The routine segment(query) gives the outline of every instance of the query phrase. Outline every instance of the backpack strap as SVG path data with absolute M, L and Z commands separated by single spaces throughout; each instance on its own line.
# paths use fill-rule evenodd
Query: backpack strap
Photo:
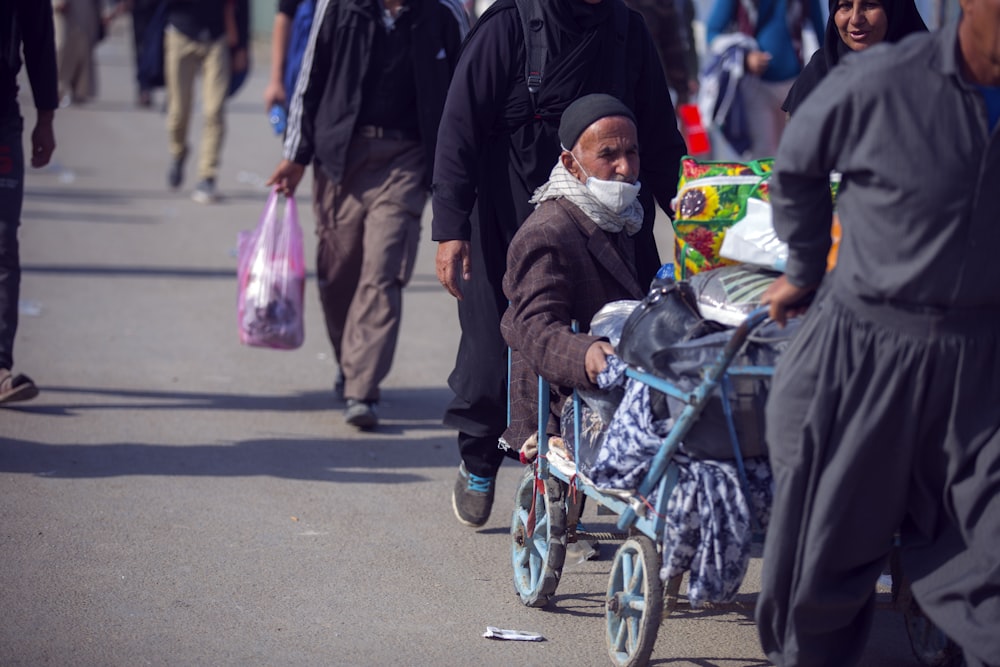
M 525 48 L 525 80 L 532 99 L 532 106 L 536 107 L 536 97 L 543 80 L 548 48 L 543 11 L 539 0 L 514 0 L 521 22 Z
M 537 108 L 536 98 L 543 81 L 548 49 L 543 10 L 538 0 L 514 0 L 520 18 L 525 48 L 525 79 L 532 101 L 533 108 Z M 616 37 L 615 59 L 613 71 L 622 75 L 614 77 L 610 93 L 620 99 L 624 99 L 627 79 L 627 68 L 626 64 L 629 22 L 629 10 L 621 0 L 612 2 Z

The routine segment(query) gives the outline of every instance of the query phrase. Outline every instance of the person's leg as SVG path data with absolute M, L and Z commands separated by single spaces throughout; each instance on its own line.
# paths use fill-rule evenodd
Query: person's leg
M 313 163 L 313 205 L 316 222 L 317 247 L 316 254 L 317 285 L 328 336 L 338 364 L 342 361 L 342 344 L 347 313 L 357 288 L 363 256 L 363 238 L 365 210 L 361 195 L 356 191 L 355 174 L 367 168 L 367 145 L 356 140 L 349 146 L 345 172 L 340 184 L 334 183 L 318 164 Z
M 462 285 L 464 297 L 458 304 L 461 335 L 454 369 L 449 377 L 449 385 L 455 395 L 446 410 L 442 423 L 458 431 L 458 446 L 461 457 L 469 472 L 484 477 L 494 477 L 506 454 L 497 444 L 507 425 L 507 346 L 500 333 L 500 313 L 486 280 L 478 281 L 473 273 L 473 280 Z
M 99 93 L 99 80 L 98 65 L 95 53 L 96 45 L 85 41 L 81 46 L 81 75 L 78 90 L 77 101 L 81 102 L 96 99 Z
M 342 344 L 341 366 L 345 375 L 345 398 L 371 403 L 379 401 L 379 386 L 391 368 L 397 342 L 402 313 L 402 290 L 412 276 L 420 234 L 420 220 L 426 201 L 426 190 L 422 182 L 425 170 L 423 146 L 419 142 L 371 139 L 369 143 L 369 168 L 358 175 L 358 185 L 363 193 L 366 214 L 363 225 L 363 248 L 359 281 L 347 313 Z
M 66 74 L 67 94 L 73 104 L 82 103 L 91 97 L 91 64 L 88 58 L 90 46 L 89 38 L 83 26 L 76 22 L 71 13 L 67 20 L 64 64 L 67 68 Z
M 203 79 L 202 92 L 203 124 L 199 155 L 199 180 L 215 182 L 218 170 L 225 131 L 225 104 L 230 75 L 229 51 L 224 38 L 220 38 L 209 45 L 203 45 L 202 75 Z
M 18 322 L 18 307 L 21 272 L 19 260 L 18 231 L 23 199 L 24 175 L 24 159 L 22 141 L 23 120 L 19 117 L 0 120 L 0 155 L 6 159 L 0 160 L 0 369 L 11 369 L 13 365 L 13 348 Z
M 167 125 L 170 156 L 173 161 L 173 167 L 181 167 L 187 155 L 187 138 L 191 114 L 193 84 L 200 60 L 196 51 L 197 43 L 169 26 L 165 32 L 165 53 L 164 70 L 167 89 Z M 182 179 L 182 173 L 178 171 L 176 179 L 172 178 L 175 174 L 171 172 L 170 185 L 175 188 L 179 186 Z
M 779 362 L 767 408 L 767 440 L 776 489 L 765 546 L 757 619 L 762 648 L 778 667 L 801 665 L 844 667 L 856 663 L 866 643 L 874 609 L 875 585 L 905 511 L 915 443 L 921 426 L 917 419 L 929 376 L 924 348 L 872 322 L 862 321 L 828 297 L 816 303 L 795 340 Z
M 455 367 L 449 378 L 449 384 L 455 395 L 445 412 L 443 423 L 458 430 L 457 440 L 461 461 L 452 496 L 452 505 L 455 516 L 464 525 L 476 528 L 485 524 L 491 513 L 495 491 L 496 474 L 507 452 L 500 448 L 500 440 L 507 423 L 507 346 L 500 333 L 499 325 L 502 309 L 487 278 L 473 271 L 473 280 L 461 284 L 464 297 L 458 304 L 461 337 Z M 485 266 L 485 262 L 477 262 L 474 249 L 473 266 Z M 518 453 L 511 448 L 508 455 L 517 459 Z
M 152 89 L 144 79 L 142 75 L 142 58 L 145 48 L 145 39 L 147 30 L 152 18 L 152 12 L 146 7 L 135 4 L 131 10 L 131 14 L 133 45 L 133 59 L 135 70 L 137 90 L 137 103 L 144 108 L 152 104 Z
M 938 365 L 942 372 L 937 384 L 954 390 L 937 401 L 948 414 L 938 439 L 923 442 L 924 450 L 941 449 L 943 461 L 923 456 L 925 463 L 913 486 L 917 490 L 925 490 L 923 503 L 910 507 L 912 532 L 904 535 L 903 569 L 912 582 L 912 589 L 923 612 L 948 636 L 962 647 L 968 667 L 1000 666 L 1000 522 L 1000 416 L 995 407 L 1000 404 L 1000 339 L 988 323 L 978 328 L 986 330 L 950 345 L 942 344 Z
M 38 390 L 32 380 L 24 375 L 12 373 L 13 361 L 13 348 L 18 322 L 18 306 L 21 272 L 19 260 L 18 232 L 23 198 L 24 160 L 22 141 L 23 121 L 19 116 L 0 120 L 0 177 L 0 403 L 28 400 L 37 396 Z
M 71 46 L 71 27 L 69 18 L 66 12 L 55 11 L 53 15 L 54 39 L 55 43 L 59 100 L 69 99 L 73 89 L 73 66 Z

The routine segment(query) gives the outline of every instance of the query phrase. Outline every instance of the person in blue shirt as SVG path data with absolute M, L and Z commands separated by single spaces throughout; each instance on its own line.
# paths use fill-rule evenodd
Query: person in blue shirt
M 807 24 L 812 27 L 820 46 L 822 46 L 825 26 L 819 0 L 716 0 L 706 22 L 706 38 L 709 45 L 717 38 L 737 30 L 753 38 L 757 48 L 747 50 L 745 57 L 745 73 L 740 82 L 740 92 L 747 119 L 751 142 L 749 158 L 774 157 L 786 120 L 781 106 L 810 53 L 803 53 L 803 31 Z

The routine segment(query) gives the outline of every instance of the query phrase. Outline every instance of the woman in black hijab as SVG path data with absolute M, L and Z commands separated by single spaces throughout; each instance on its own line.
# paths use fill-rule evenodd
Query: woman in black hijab
M 830 0 L 830 14 L 827 22 L 823 47 L 817 51 L 803 69 L 782 105 L 782 109 L 790 115 L 846 53 L 863 50 L 881 41 L 896 42 L 913 33 L 928 30 L 913 0 Z M 879 38 L 879 14 L 883 15 L 887 24 L 883 35 Z M 857 33 L 856 39 L 851 33 Z

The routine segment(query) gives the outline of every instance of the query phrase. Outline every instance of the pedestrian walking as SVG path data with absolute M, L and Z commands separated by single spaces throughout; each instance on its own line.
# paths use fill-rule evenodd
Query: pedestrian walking
M 55 149 L 53 118 L 59 101 L 52 3 L 48 0 L 11 0 L 0 4 L 0 403 L 28 400 L 38 395 L 38 388 L 28 376 L 13 372 L 13 349 L 17 330 L 21 272 L 18 235 L 24 192 L 23 122 L 18 96 L 17 76 L 23 62 L 26 67 L 37 116 L 31 136 L 31 166 L 38 169 L 48 164 Z
M 804 308 L 804 299 L 816 293 L 794 341 L 778 362 L 766 411 L 766 434 L 776 490 L 763 556 L 762 586 L 756 614 L 763 649 L 776 665 L 848 667 L 858 661 L 869 635 L 875 606 L 875 586 L 898 532 L 902 569 L 924 614 L 963 650 L 968 667 L 1000 666 L 1000 376 L 1000 269 L 993 252 L 1000 244 L 1000 190 L 996 186 L 1000 165 L 1000 1 L 961 0 L 962 16 L 941 30 L 866 49 L 834 67 L 792 115 L 776 157 L 770 192 L 776 233 L 790 245 L 786 272 L 765 295 L 772 318 L 780 322 Z M 828 178 L 832 170 L 842 174 L 836 203 L 843 231 L 836 268 L 826 275 L 832 206 Z
M 54 0 L 52 4 L 57 60 L 58 83 L 61 106 L 84 103 L 96 95 L 97 85 L 94 51 L 103 34 L 102 0 Z
M 217 177 L 225 131 L 225 103 L 230 85 L 231 71 L 244 71 L 247 65 L 246 48 L 241 49 L 235 0 L 168 0 L 165 39 L 165 76 L 168 96 L 167 125 L 171 161 L 167 174 L 168 187 L 175 190 L 182 185 L 188 150 L 188 133 L 192 111 L 194 82 L 199 73 L 202 79 L 202 105 L 203 125 L 199 151 L 198 182 L 191 198 L 206 205 L 217 201 Z M 231 48 L 235 57 L 231 61 Z
M 402 290 L 411 278 L 418 246 L 421 215 L 426 204 L 439 122 L 448 88 L 468 26 L 468 15 L 457 0 L 321 0 L 315 9 L 314 25 L 291 103 L 283 159 L 267 182 L 292 197 L 308 164 L 313 163 L 313 202 L 318 235 L 317 268 L 319 291 L 327 332 L 340 368 L 334 386 L 335 395 L 346 400 L 345 421 L 365 431 L 377 427 L 380 384 L 392 367 L 401 320 Z

